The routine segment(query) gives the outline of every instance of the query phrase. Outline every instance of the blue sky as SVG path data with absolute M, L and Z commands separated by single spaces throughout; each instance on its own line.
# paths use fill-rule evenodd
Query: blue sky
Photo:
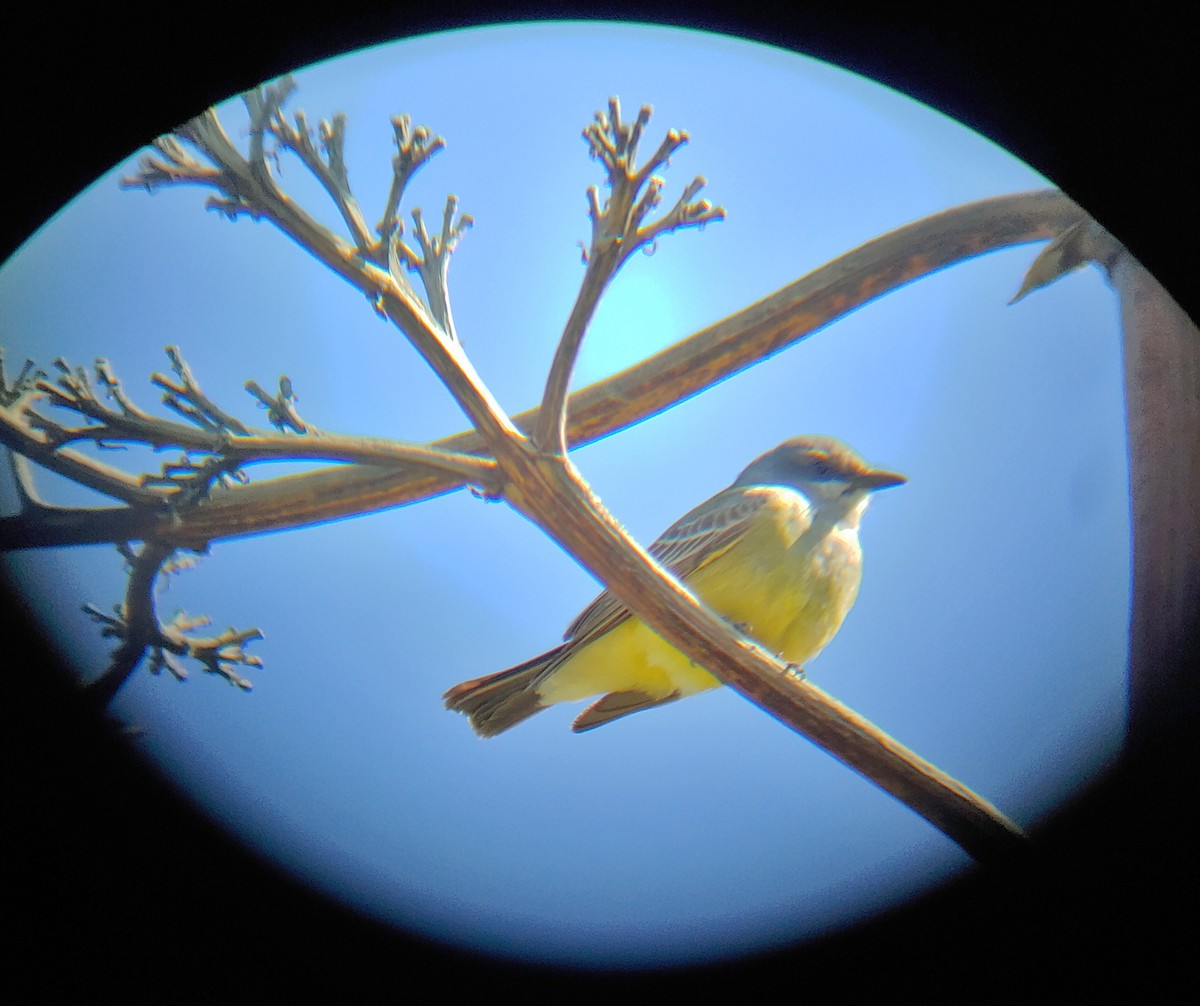
M 384 514 L 216 546 L 197 568 L 173 580 L 159 603 L 265 631 L 251 695 L 196 672 L 185 685 L 141 672 L 119 695 L 114 712 L 147 728 L 138 745 L 218 819 L 296 876 L 385 920 L 483 951 L 560 963 L 671 963 L 727 955 L 829 932 L 969 867 L 965 855 L 924 821 L 730 691 L 712 692 L 575 737 L 568 726 L 576 710 L 552 709 L 496 740 L 481 741 L 439 701 L 446 687 L 546 650 L 598 588 L 591 577 L 514 511 L 460 493 Z M 614 514 L 644 543 L 779 440 L 804 432 L 834 434 L 911 482 L 876 499 L 864 523 L 864 588 L 841 633 L 808 670 L 815 682 L 1029 826 L 1096 775 L 1120 747 L 1124 721 L 1129 538 L 1117 304 L 1096 270 L 1084 270 L 1009 308 L 1034 246 L 983 257 L 907 287 L 670 412 L 577 452 L 575 461 Z M 406 202 L 435 220 L 449 191 L 475 219 L 449 275 L 456 323 L 473 363 L 507 410 L 534 405 L 582 274 L 577 243 L 588 237 L 584 190 L 602 179 L 578 134 L 610 95 L 655 108 L 645 147 L 675 126 L 692 135 L 667 172 L 666 204 L 698 173 L 729 219 L 669 237 L 628 263 L 597 313 L 577 374 L 577 387 L 627 365 L 766 294 L 871 237 L 951 205 L 1049 184 L 1017 160 L 949 119 L 865 80 L 787 52 L 680 30 L 591 25 L 481 29 L 407 41 L 300 70 L 291 107 L 316 118 L 348 112 L 350 182 L 373 222 L 389 185 L 392 115 L 403 111 L 447 138 L 447 148 L 416 178 Z M 326 430 L 423 440 L 462 430 L 463 418 L 414 351 L 356 293 L 271 228 L 204 212 L 201 190 L 120 191 L 133 151 L 0 268 L 0 310 L 9 360 L 108 357 L 138 402 L 153 403 L 148 373 L 167 368 L 162 346 L 179 344 L 209 395 L 250 423 L 264 421 L 240 386 L 291 375 L 304 416 Z M 8 557 L 86 675 L 102 667 L 107 646 L 77 609 L 86 600 L 106 608 L 122 595 L 121 559 L 105 547 Z M 283 160 L 283 185 L 332 227 L 338 218 L 296 160 Z M 237 102 L 221 108 L 230 132 L 240 136 L 246 116 Z M 51 499 L 82 498 L 47 477 Z

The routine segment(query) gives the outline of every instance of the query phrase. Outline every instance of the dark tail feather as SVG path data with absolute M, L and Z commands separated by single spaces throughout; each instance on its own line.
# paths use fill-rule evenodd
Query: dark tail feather
M 530 717 L 544 708 L 534 684 L 541 672 L 559 657 L 566 644 L 556 648 L 517 666 L 489 675 L 459 683 L 446 692 L 443 697 L 447 708 L 467 715 L 473 730 L 482 737 L 494 736 Z
M 632 690 L 610 693 L 590 705 L 577 717 L 572 726 L 574 732 L 584 732 L 644 709 L 648 709 L 674 701 L 681 697 L 678 690 L 665 697 L 654 697 L 640 691 Z

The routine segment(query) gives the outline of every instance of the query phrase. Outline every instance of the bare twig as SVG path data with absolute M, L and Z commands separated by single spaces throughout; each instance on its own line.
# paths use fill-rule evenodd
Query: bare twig
M 285 75 L 276 82 L 252 89 L 242 95 L 250 120 L 249 128 L 250 144 L 248 164 L 251 173 L 263 189 L 278 194 L 278 190 L 269 168 L 268 158 L 274 156 L 274 152 L 267 149 L 265 141 L 275 122 L 282 119 L 282 106 L 296 89 L 295 80 L 289 75 Z
M 87 426 L 72 431 L 26 410 L 0 408 L 0 443 L 26 458 L 79 484 L 111 497 L 137 509 L 127 511 L 111 520 L 108 529 L 115 533 L 100 540 L 139 539 L 150 535 L 122 534 L 117 531 L 118 525 L 129 529 L 140 524 L 147 532 L 157 519 L 151 511 L 166 502 L 162 493 L 144 488 L 138 478 L 114 466 L 108 465 L 61 446 L 73 439 L 92 439 L 96 431 Z M 0 525 L 10 525 L 17 543 L 34 528 L 56 535 L 70 527 L 74 520 L 105 512 L 101 510 L 67 510 L 53 507 L 56 521 L 42 523 L 25 511 L 15 517 L 0 518 Z
M 377 438 L 324 435 L 318 438 L 275 437 L 252 435 L 227 442 L 225 452 L 241 466 L 267 460 L 322 460 L 364 464 L 413 465 L 450 475 L 478 489 L 485 498 L 496 498 L 501 492 L 503 477 L 495 462 L 489 458 L 453 451 L 433 445 L 404 442 Z
M 0 408 L 8 409 L 18 405 L 22 400 L 34 394 L 37 382 L 47 377 L 46 373 L 38 368 L 33 360 L 26 359 L 19 373 L 10 381 L 5 371 L 3 347 L 0 347 Z
M 124 546 L 121 550 L 131 568 L 124 604 L 115 606 L 112 616 L 91 605 L 84 605 L 84 611 L 102 626 L 102 636 L 119 640 L 105 672 L 85 686 L 85 692 L 98 706 L 106 706 L 145 657 L 149 656 L 151 672 L 158 674 L 164 666 L 180 681 L 188 676 L 178 657 L 197 660 L 206 671 L 220 676 L 244 690 L 250 690 L 252 684 L 236 671 L 236 665 L 261 667 L 261 659 L 245 652 L 245 643 L 264 637 L 258 629 L 236 630 L 231 628 L 215 636 L 199 637 L 188 634 L 196 627 L 208 624 L 208 619 L 177 614 L 169 623 L 159 622 L 155 600 L 155 583 L 172 559 L 174 549 L 161 543 L 146 543 L 138 553 Z
M 223 411 L 205 395 L 195 380 L 189 367 L 176 346 L 166 346 L 165 351 L 179 380 L 174 381 L 157 372 L 151 376 L 151 382 L 164 390 L 163 403 L 202 428 L 241 435 L 249 432 L 249 428 L 234 417 Z
M 427 300 L 435 320 L 453 342 L 459 341 L 453 323 L 447 284 L 450 257 L 462 236 L 475 223 L 470 215 L 461 215 L 455 220 L 458 202 L 456 196 L 450 195 L 446 201 L 441 232 L 431 237 L 426 230 L 421 211 L 415 208 L 412 212 L 419 252 L 412 249 L 401 240 L 402 230 L 397 226 L 391 248 L 396 259 L 408 269 L 420 274 L 427 296 Z
M 294 115 L 295 126 L 288 123 L 278 107 L 271 118 L 269 128 L 281 146 L 295 153 L 323 186 L 333 200 L 344 220 L 356 246 L 364 254 L 370 253 L 373 243 L 370 231 L 359 205 L 351 192 L 344 156 L 346 118 L 344 114 L 335 115 L 331 120 L 322 120 L 319 124 L 319 142 L 326 156 L 322 159 L 313 141 L 312 132 L 302 111 Z
M 411 117 L 407 115 L 398 115 L 391 119 L 397 153 L 393 160 L 393 178 L 382 216 L 376 230 L 380 238 L 376 246 L 375 262 L 380 265 L 386 265 L 389 243 L 399 224 L 399 206 L 409 181 L 430 158 L 446 146 L 443 137 L 433 137 L 429 129 L 423 126 L 413 128 Z
M 688 185 L 671 211 L 656 222 L 642 226 L 648 215 L 660 203 L 663 181 L 652 173 L 667 164 L 670 155 L 687 141 L 687 133 L 670 129 L 654 155 L 641 168 L 634 168 L 639 141 L 653 111 L 643 105 L 633 123 L 622 123 L 619 100 L 611 97 L 608 114 L 596 112 L 595 121 L 583 131 L 592 156 L 604 164 L 611 195 L 602 208 L 596 186 L 587 192 L 592 230 L 591 246 L 584 254 L 586 268 L 581 287 L 554 356 L 544 393 L 539 418 L 532 431 L 533 442 L 542 450 L 563 456 L 567 449 L 567 406 L 570 381 L 585 333 L 605 289 L 623 263 L 638 249 L 650 245 L 662 235 L 685 226 L 696 226 L 725 217 L 725 211 L 705 201 L 691 202 L 706 182 L 699 176 Z
M 54 361 L 61 375 L 56 385 L 38 378 L 19 409 L 0 410 L 0 440 L 43 466 L 136 504 L 149 504 L 157 511 L 170 504 L 170 521 L 180 521 L 183 507 L 208 496 L 213 484 L 246 483 L 239 469 L 250 464 L 273 459 L 323 460 L 365 464 L 417 465 L 452 475 L 476 486 L 489 499 L 499 493 L 501 482 L 496 464 L 489 459 L 432 446 L 391 440 L 319 434 L 301 420 L 294 407 L 295 395 L 290 378 L 280 377 L 278 396 L 271 398 L 252 380 L 246 389 L 266 407 L 272 423 L 306 436 L 271 435 L 248 427 L 216 405 L 204 393 L 177 347 L 166 347 L 179 381 L 155 373 L 151 381 L 166 391 L 162 401 L 190 421 L 190 426 L 153 416 L 138 407 L 123 389 L 107 360 L 96 360 L 95 377 L 119 407 L 114 409 L 99 398 L 84 368 L 74 368 L 61 359 Z M 160 449 L 173 446 L 186 452 L 180 460 L 165 463 L 157 474 L 134 477 L 65 448 L 78 440 L 105 446 L 140 444 Z M 83 426 L 69 427 L 37 412 L 34 406 L 39 396 L 88 420 Z M 208 456 L 194 462 L 187 454 L 200 453 Z M 37 517 L 26 515 L 27 526 Z
M 302 420 L 295 406 L 297 400 L 290 378 L 282 374 L 279 380 L 279 391 L 274 397 L 270 396 L 253 380 L 248 380 L 244 386 L 246 391 L 259 400 L 260 405 L 267 410 L 268 418 L 272 425 L 282 432 L 286 429 L 298 434 L 319 434 L 317 430 Z
M 383 269 L 313 219 L 278 191 L 266 167 L 255 123 L 282 100 L 277 90 L 266 89 L 246 98 L 252 114 L 250 159 L 243 157 L 230 142 L 213 109 L 177 128 L 176 135 L 198 149 L 218 169 L 198 171 L 195 160 L 166 144 L 157 145 L 160 154 L 167 152 L 167 163 L 160 157 L 144 158 L 139 173 L 122 184 L 153 188 L 166 184 L 193 183 L 215 188 L 220 194 L 209 203 L 231 216 L 245 214 L 268 220 L 364 294 L 377 312 L 388 319 L 414 343 L 475 427 L 505 437 L 517 432 L 500 418 L 503 413 L 458 346 L 431 314 L 431 309 L 390 269 Z
M 176 462 L 163 462 L 158 475 L 146 474 L 141 475 L 142 484 L 148 486 L 161 486 L 178 490 L 170 499 L 173 511 L 191 506 L 210 497 L 212 489 L 218 485 L 227 488 L 234 484 L 245 484 L 250 480 L 241 470 L 239 461 L 224 454 L 211 454 L 195 462 L 185 452 Z

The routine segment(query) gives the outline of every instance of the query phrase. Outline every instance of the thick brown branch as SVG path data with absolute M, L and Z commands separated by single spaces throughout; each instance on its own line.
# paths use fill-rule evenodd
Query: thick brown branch
M 568 434 L 572 447 L 588 443 L 641 421 L 802 339 L 867 302 L 913 280 L 988 251 L 1051 238 L 1086 216 L 1067 196 L 1051 189 L 995 198 L 958 207 L 909 224 L 860 246 L 760 301 L 624 371 L 575 393 L 570 397 Z M 312 524 L 420 501 L 461 487 L 463 481 L 418 470 L 364 466 L 285 477 L 237 488 L 182 519 L 175 531 L 186 541 L 210 541 Z M 87 511 L 74 520 L 66 514 L 42 534 L 30 538 L 28 527 L 0 519 L 0 549 L 113 541 L 113 526 L 132 539 L 161 532 L 152 521 L 143 521 L 141 534 L 129 534 L 130 516 Z M 436 446 L 472 455 L 486 450 L 478 434 L 468 431 L 438 442 Z M 534 409 L 513 418 L 520 430 L 531 431 L 539 413 Z
M 498 495 L 502 484 L 496 464 L 490 459 L 449 450 L 432 445 L 409 443 L 377 438 L 322 435 L 310 437 L 250 435 L 226 439 L 223 453 L 243 465 L 263 460 L 328 460 L 360 464 L 397 463 L 417 465 L 449 474 L 481 489 L 488 496 Z
M 1129 739 L 1133 746 L 1148 746 L 1179 729 L 1194 730 L 1196 657 L 1200 652 L 1200 329 L 1139 262 L 1125 252 L 1110 266 L 1110 275 L 1121 301 L 1132 506 L 1133 570 L 1129 682 Z

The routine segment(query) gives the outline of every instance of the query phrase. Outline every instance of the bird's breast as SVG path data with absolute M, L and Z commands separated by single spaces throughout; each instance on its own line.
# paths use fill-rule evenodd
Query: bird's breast
M 724 556 L 698 571 L 689 582 L 702 599 L 728 620 L 743 627 L 748 634 L 790 662 L 804 664 L 820 652 L 838 630 L 858 592 L 861 575 L 861 552 L 856 528 L 835 526 L 822 534 L 812 534 L 809 504 L 797 493 L 782 493 Z

